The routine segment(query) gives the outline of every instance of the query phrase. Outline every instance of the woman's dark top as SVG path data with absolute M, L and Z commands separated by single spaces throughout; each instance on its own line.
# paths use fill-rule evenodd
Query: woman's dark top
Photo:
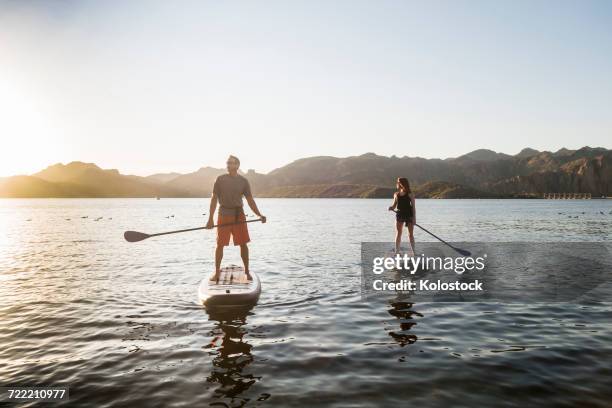
M 413 209 L 412 202 L 411 198 L 409 194 L 404 194 L 403 196 L 398 193 L 397 196 L 397 212 L 396 217 L 397 221 L 401 221 L 410 222 L 413 218 L 413 213 L 414 215 Z

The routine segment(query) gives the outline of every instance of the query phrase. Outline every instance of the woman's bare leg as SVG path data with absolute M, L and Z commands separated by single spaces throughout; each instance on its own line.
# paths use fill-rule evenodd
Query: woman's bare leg
M 403 227 L 403 223 L 398 221 L 396 221 L 396 228 L 395 247 L 395 251 L 397 254 L 400 250 L 401 240 L 401 238 Z
M 408 231 L 410 244 L 412 248 L 414 254 L 416 257 L 416 252 L 414 236 L 413 234 L 414 228 L 414 223 L 409 223 L 408 226 Z

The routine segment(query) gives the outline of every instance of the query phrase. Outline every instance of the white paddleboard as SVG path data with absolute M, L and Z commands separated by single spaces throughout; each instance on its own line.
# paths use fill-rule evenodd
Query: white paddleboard
M 261 285 L 259 277 L 255 272 L 251 271 L 252 280 L 248 280 L 242 266 L 234 265 L 231 265 L 221 268 L 220 277 L 218 281 L 211 281 L 212 274 L 206 277 L 200 284 L 198 291 L 199 302 L 207 308 L 245 308 L 254 306 L 258 301 L 261 291 Z

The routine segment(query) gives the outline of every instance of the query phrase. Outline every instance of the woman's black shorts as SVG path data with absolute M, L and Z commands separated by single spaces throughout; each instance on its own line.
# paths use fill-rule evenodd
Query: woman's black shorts
M 412 218 L 413 220 L 412 214 L 409 214 L 398 212 L 396 214 L 396 220 L 399 222 L 404 222 L 406 226 L 407 226 L 412 223 Z

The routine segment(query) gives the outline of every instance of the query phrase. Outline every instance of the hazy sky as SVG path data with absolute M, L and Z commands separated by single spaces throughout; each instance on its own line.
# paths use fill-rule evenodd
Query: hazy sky
M 612 147 L 612 2 L 572 1 L 422 1 L 307 1 L 51 1 L 0 1 L 0 176 L 35 172 L 52 163 L 83 160 L 132 174 L 172 171 L 189 172 L 206 165 L 221 167 L 230 151 L 242 158 L 243 167 L 265 172 L 301 157 L 316 155 L 352 156 L 366 152 L 440 158 L 457 156 L 480 147 L 512 154 L 527 146 L 548 150 L 594 146 Z

